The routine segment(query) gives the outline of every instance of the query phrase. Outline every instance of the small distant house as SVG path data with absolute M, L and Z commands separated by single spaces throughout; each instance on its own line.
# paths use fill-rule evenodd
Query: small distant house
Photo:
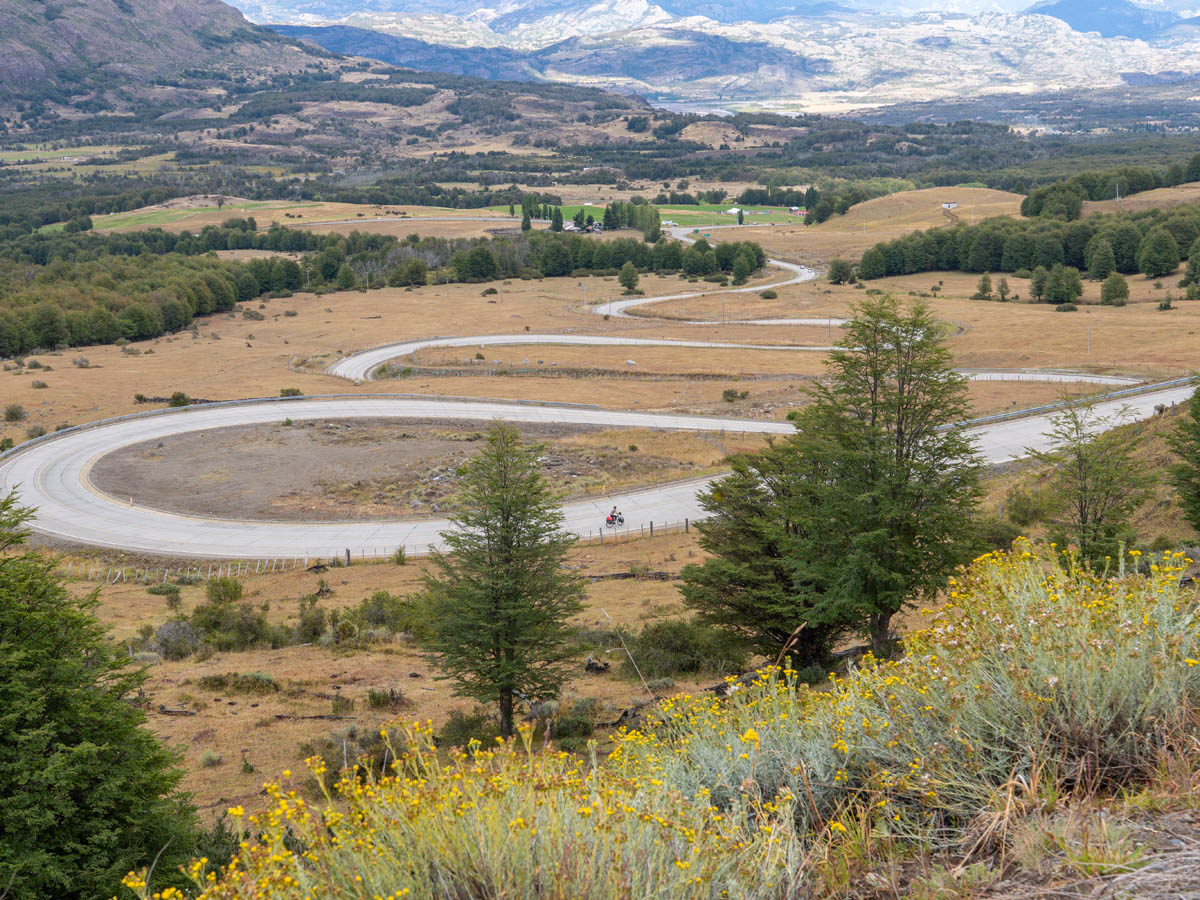
M 579 228 L 575 224 L 573 221 L 564 222 L 562 231 L 566 232 L 578 232 Z
M 789 209 L 789 213 L 793 215 L 800 216 L 804 216 L 808 213 L 805 209 L 797 206 L 790 206 Z
M 731 207 L 727 212 L 727 214 L 732 215 L 737 215 L 741 210 L 737 207 Z
M 959 204 L 955 201 L 948 201 L 941 204 L 943 209 L 950 210 L 957 209 Z

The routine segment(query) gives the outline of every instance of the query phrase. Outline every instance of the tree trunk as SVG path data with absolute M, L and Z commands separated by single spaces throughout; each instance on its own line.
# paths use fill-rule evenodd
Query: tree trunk
M 875 656 L 882 658 L 891 654 L 890 623 L 893 613 L 889 612 L 881 612 L 872 616 L 871 631 L 872 651 Z
M 507 688 L 501 688 L 499 696 L 500 720 L 500 728 L 501 736 L 507 739 L 513 735 L 514 731 L 513 723 L 514 713 L 514 695 L 512 690 Z

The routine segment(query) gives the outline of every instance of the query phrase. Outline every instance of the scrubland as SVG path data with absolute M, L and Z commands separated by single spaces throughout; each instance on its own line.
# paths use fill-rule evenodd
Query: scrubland
M 1169 840 L 1162 830 L 1171 813 L 1194 809 L 1198 779 L 1194 758 L 1200 667 L 1200 624 L 1194 589 L 1178 586 L 1187 561 L 1178 554 L 1113 560 L 1108 571 L 1094 572 L 1022 544 L 1010 554 L 985 555 L 951 585 L 948 602 L 906 639 L 904 656 L 884 663 L 869 658 L 815 690 L 796 683 L 795 673 L 764 667 L 753 681 L 731 685 L 730 699 L 681 693 L 615 739 L 581 756 L 545 748 L 532 728 L 506 747 L 472 744 L 448 757 L 434 746 L 430 726 L 399 720 L 385 728 L 387 775 L 351 766 L 336 774 L 321 757 L 309 760 L 316 794 L 298 768 L 269 783 L 265 811 L 229 810 L 249 831 L 231 868 L 213 872 L 200 860 L 192 870 L 206 898 L 307 897 L 315 891 L 354 897 L 436 896 L 659 897 L 786 897 L 1027 895 L 1053 887 L 1056 896 L 1081 897 L 1100 889 L 1136 896 L 1164 895 L 1196 875 L 1189 840 Z

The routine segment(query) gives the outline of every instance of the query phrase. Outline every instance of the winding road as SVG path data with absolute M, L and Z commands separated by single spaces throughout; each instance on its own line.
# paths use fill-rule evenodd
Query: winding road
M 413 519 L 392 521 L 295 523 L 227 520 L 186 515 L 131 504 L 101 492 L 90 482 L 89 471 L 100 457 L 133 444 L 188 432 L 242 425 L 276 424 L 284 420 L 405 418 L 546 423 L 719 432 L 786 434 L 793 429 L 787 422 L 632 412 L 564 405 L 374 397 L 248 401 L 160 411 L 85 426 L 27 443 L 0 463 L 2 489 L 21 488 L 21 502 L 39 508 L 36 531 L 68 541 L 141 552 L 208 558 L 332 557 L 346 552 L 384 557 L 401 545 L 414 554 L 442 544 L 438 533 L 449 528 L 446 519 Z M 636 531 L 648 523 L 673 523 L 704 517 L 696 494 L 711 478 L 670 484 L 564 504 L 565 527 L 584 536 L 597 530 L 610 506 L 617 504 L 625 514 L 627 527 Z M 1025 456 L 1028 448 L 1046 449 L 1049 413 L 969 428 L 984 461 L 998 463 Z M 1135 419 L 1153 415 L 1155 405 L 1184 402 L 1194 387 L 1184 385 L 1096 405 L 1100 413 L 1112 414 L 1126 404 Z
M 443 545 L 439 534 L 450 526 L 446 519 L 428 518 L 375 521 L 304 523 L 223 519 L 186 515 L 127 502 L 98 490 L 89 475 L 99 458 L 131 445 L 189 432 L 300 420 L 404 418 L 566 424 L 606 427 L 773 434 L 791 433 L 789 422 L 724 417 L 624 411 L 570 405 L 394 396 L 343 396 L 281 400 L 251 400 L 155 411 L 88 424 L 26 442 L 0 457 L 0 491 L 19 489 L 22 503 L 39 509 L 33 530 L 65 541 L 139 552 L 214 559 L 331 557 L 349 550 L 355 555 L 386 556 L 402 545 L 412 554 Z M 368 381 L 381 364 L 426 348 L 544 344 L 827 352 L 824 346 L 768 345 L 605 336 L 526 333 L 412 340 L 359 351 L 332 364 L 328 373 L 356 381 Z M 628 530 L 638 530 L 648 523 L 678 523 L 703 517 L 697 493 L 713 479 L 700 479 L 566 503 L 563 507 L 566 528 L 584 536 L 596 532 L 614 503 L 624 511 Z M 985 462 L 998 463 L 1025 456 L 1030 448 L 1045 449 L 1050 413 L 968 427 Z M 1098 404 L 1098 412 L 1110 414 L 1127 405 L 1133 418 L 1152 416 L 1156 405 L 1182 402 L 1192 394 L 1192 384 L 1175 386 Z M 978 380 L 1086 382 L 1121 386 L 1133 380 L 1065 372 L 969 372 L 966 376 Z M 719 292 L 715 289 L 692 294 L 619 300 L 593 308 L 595 314 L 624 317 L 632 307 Z M 811 268 L 771 260 L 791 275 L 771 287 L 792 284 L 817 277 Z M 826 325 L 839 319 L 748 319 L 726 324 Z M 738 293 L 762 291 L 763 285 L 732 291 Z

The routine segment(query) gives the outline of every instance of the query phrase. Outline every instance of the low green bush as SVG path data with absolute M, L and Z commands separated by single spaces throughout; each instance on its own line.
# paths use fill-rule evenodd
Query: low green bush
M 264 695 L 280 692 L 281 687 L 273 676 L 262 672 L 234 673 L 216 674 L 201 676 L 197 682 L 200 687 L 208 691 L 235 694 Z
M 369 708 L 375 710 L 393 710 L 406 708 L 412 704 L 409 699 L 399 688 L 391 687 L 385 690 L 368 689 L 367 702 Z
M 490 711 L 482 707 L 478 707 L 469 712 L 454 710 L 438 734 L 443 746 L 456 747 L 466 747 L 473 741 L 478 741 L 480 745 L 486 748 L 494 745 L 500 733 L 498 723 Z
M 284 626 L 272 626 L 267 622 L 265 605 L 258 607 L 240 601 L 242 585 L 236 578 L 213 578 L 206 583 L 207 600 L 196 606 L 188 620 L 203 636 L 204 640 L 216 650 L 224 652 L 244 650 L 256 647 L 280 647 L 293 643 L 293 634 Z
M 1019 527 L 1026 527 L 1045 520 L 1052 514 L 1052 498 L 1050 492 L 1032 491 L 1015 486 L 1006 494 L 1003 507 L 1005 517 Z
M 646 625 L 639 633 L 626 636 L 626 644 L 642 676 L 646 678 L 672 677 L 689 674 L 739 672 L 746 667 L 749 655 L 746 645 L 740 638 L 722 629 L 683 620 L 669 620 Z M 623 663 L 623 670 L 627 677 L 635 677 L 636 673 L 627 656 Z

